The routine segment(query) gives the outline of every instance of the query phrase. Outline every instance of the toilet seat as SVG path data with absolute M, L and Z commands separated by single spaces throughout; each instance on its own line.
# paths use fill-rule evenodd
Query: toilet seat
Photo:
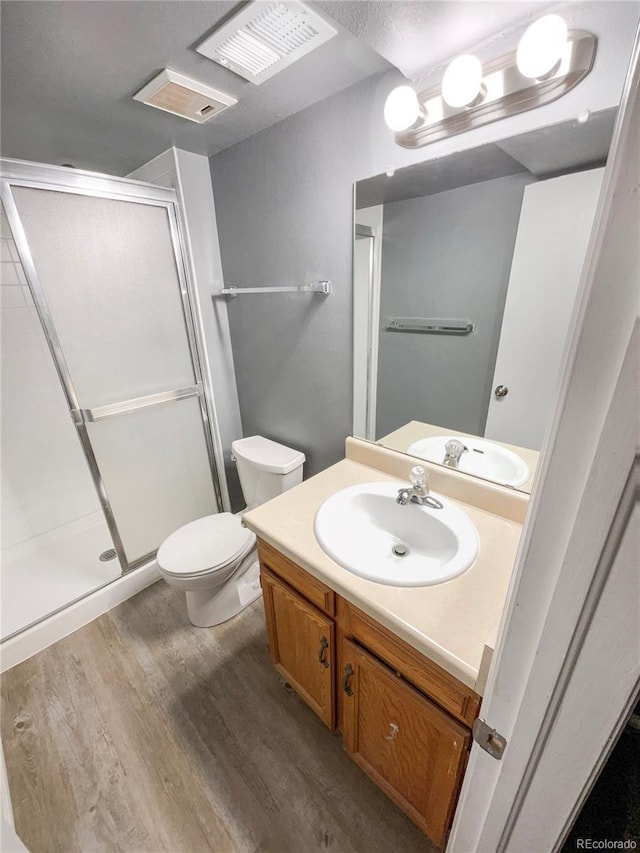
M 185 579 L 219 571 L 233 566 L 244 559 L 254 546 L 256 541 L 255 534 L 241 525 L 240 520 L 230 513 L 225 512 L 200 518 L 183 526 L 170 535 L 162 544 L 157 553 L 157 562 L 160 569 L 168 575 Z

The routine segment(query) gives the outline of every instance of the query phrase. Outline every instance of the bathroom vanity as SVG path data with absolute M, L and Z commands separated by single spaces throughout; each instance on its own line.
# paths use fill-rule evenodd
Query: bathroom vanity
M 470 727 L 479 710 L 480 697 L 349 602 L 265 542 L 258 543 L 271 660 L 280 674 L 331 729 L 337 727 L 343 736 L 346 751 L 373 781 L 438 845 L 444 842 L 464 771 L 471 740 Z
M 455 499 L 473 521 L 479 533 L 480 547 L 475 564 L 459 578 L 433 586 L 404 588 L 375 583 L 344 570 L 324 553 L 314 535 L 313 524 L 318 508 L 333 493 L 349 485 L 374 481 L 405 481 L 411 461 L 405 455 L 354 439 L 347 439 L 347 459 L 246 515 L 245 523 L 258 534 L 261 577 L 271 659 L 278 672 L 329 728 L 340 731 L 348 756 L 440 847 L 445 847 L 471 744 L 471 727 L 478 714 L 496 632 L 508 586 L 527 501 L 525 496 L 445 470 L 430 469 L 432 488 Z

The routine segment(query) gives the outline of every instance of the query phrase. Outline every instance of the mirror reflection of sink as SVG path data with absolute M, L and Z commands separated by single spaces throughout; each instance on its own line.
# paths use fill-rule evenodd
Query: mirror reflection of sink
M 524 485 L 530 477 L 529 467 L 519 456 L 502 446 L 489 441 L 463 436 L 447 435 L 449 436 L 434 436 L 416 441 L 407 448 L 407 453 L 435 463 L 442 464 L 445 457 L 445 446 L 452 438 L 461 441 L 469 450 L 463 453 L 455 470 L 492 480 L 500 484 L 517 487 Z
M 406 487 L 406 483 L 385 483 L 377 482 L 357 485 L 343 489 L 326 500 L 316 514 L 314 526 L 315 535 L 321 547 L 335 562 L 356 575 L 385 584 L 408 587 L 433 585 L 449 580 L 461 574 L 471 566 L 478 552 L 478 534 L 473 523 L 463 510 L 441 495 L 433 495 L 444 504 L 442 509 L 434 509 L 411 503 L 403 507 L 396 502 L 398 490 Z

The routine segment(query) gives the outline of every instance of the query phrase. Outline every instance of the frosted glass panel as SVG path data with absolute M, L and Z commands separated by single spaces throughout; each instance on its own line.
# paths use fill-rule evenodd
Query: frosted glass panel
M 80 518 L 100 511 L 100 505 L 77 433 L 69 416 L 68 407 L 29 289 L 20 282 L 26 281 L 3 207 L 0 217 L 2 222 L 0 276 L 0 383 L 2 391 L 1 434 L 2 442 L 0 456 L 2 461 L 0 510 L 2 523 L 2 549 L 71 523 Z
M 167 210 L 161 206 L 15 186 L 14 196 L 81 408 L 91 408 L 172 389 L 191 386 L 195 380 L 189 348 Z
M 217 512 L 202 420 L 197 398 L 187 399 L 143 409 L 89 424 L 88 429 L 100 471 L 108 493 L 128 560 L 132 562 L 157 549 L 163 540 L 178 527 L 199 517 Z

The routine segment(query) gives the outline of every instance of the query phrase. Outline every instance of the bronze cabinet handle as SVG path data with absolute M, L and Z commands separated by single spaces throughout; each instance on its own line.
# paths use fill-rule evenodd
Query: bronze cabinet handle
M 326 651 L 329 647 L 329 643 L 326 637 L 322 636 L 320 643 L 320 648 L 318 658 L 323 667 L 328 668 L 330 664 L 326 657 Z
M 353 695 L 353 690 L 349 683 L 351 676 L 353 676 L 354 672 L 352 665 L 348 662 L 345 667 L 345 675 L 343 679 L 343 689 L 346 694 L 350 696 Z

